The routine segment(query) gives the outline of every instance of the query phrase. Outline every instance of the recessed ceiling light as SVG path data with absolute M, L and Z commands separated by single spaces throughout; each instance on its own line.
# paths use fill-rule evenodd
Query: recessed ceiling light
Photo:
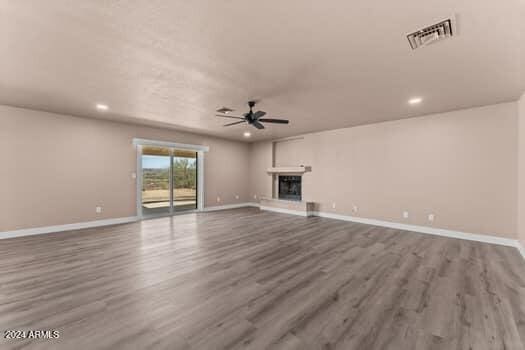
M 416 98 L 412 98 L 408 100 L 408 102 L 410 105 L 414 105 L 418 104 L 422 102 L 422 98 L 420 97 L 414 97 Z
M 98 103 L 97 105 L 96 103 L 96 109 L 100 111 L 106 111 L 110 108 L 107 105 Z
M 243 133 L 243 135 L 246 139 L 247 138 L 251 136 L 251 133 L 247 131 Z

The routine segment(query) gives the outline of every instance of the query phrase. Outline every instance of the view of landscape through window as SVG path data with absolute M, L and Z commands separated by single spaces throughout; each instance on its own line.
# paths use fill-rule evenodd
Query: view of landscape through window
M 197 153 L 189 151 L 171 150 L 169 148 L 153 147 L 144 147 L 142 158 L 142 203 L 143 213 L 147 215 L 169 213 L 171 206 L 170 189 L 173 189 L 173 211 L 189 210 L 197 208 Z M 173 168 L 170 170 L 171 158 L 173 156 Z M 170 172 L 173 176 L 170 182 Z

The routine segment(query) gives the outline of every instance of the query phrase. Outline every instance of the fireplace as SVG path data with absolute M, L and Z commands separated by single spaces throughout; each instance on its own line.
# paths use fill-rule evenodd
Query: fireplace
M 278 198 L 280 199 L 301 201 L 301 180 L 302 182 L 301 176 L 292 176 L 289 175 L 285 176 L 278 176 Z

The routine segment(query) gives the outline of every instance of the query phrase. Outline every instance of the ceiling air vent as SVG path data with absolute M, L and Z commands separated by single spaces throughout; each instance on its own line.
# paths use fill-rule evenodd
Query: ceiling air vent
M 416 49 L 420 47 L 426 46 L 436 42 L 456 35 L 455 25 L 455 21 L 453 17 L 451 17 L 430 26 L 421 29 L 407 35 L 407 38 L 412 49 Z
M 226 114 L 231 112 L 234 111 L 234 110 L 227 107 L 224 107 L 217 109 L 216 112 L 223 113 L 225 113 Z

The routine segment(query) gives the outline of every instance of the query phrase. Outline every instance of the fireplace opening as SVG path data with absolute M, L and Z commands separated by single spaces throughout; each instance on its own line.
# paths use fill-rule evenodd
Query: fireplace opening
M 301 201 L 301 176 L 278 176 L 278 193 L 279 199 L 294 200 Z

